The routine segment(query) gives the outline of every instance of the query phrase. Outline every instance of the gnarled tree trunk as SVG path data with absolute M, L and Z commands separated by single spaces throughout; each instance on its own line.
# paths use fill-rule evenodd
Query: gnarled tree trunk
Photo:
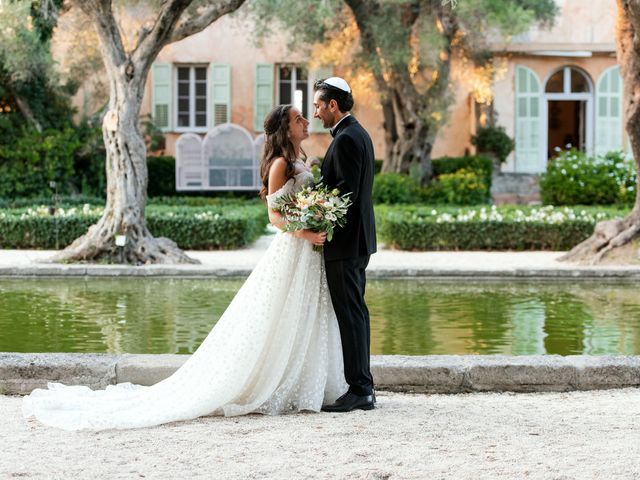
M 87 261 L 106 260 L 112 263 L 122 262 L 131 264 L 152 263 L 197 263 L 182 252 L 173 241 L 165 238 L 154 238 L 146 227 L 145 217 L 146 195 L 148 178 L 146 160 L 146 149 L 142 135 L 138 127 L 138 119 L 146 74 L 145 70 L 136 71 L 132 63 L 125 70 L 108 68 L 111 85 L 111 93 L 109 109 L 103 120 L 103 136 L 106 150 L 107 200 L 102 218 L 83 235 L 52 259 L 56 261 Z M 116 246 L 115 241 L 118 235 L 125 235 L 125 246 Z
M 386 150 L 382 168 L 382 172 L 409 173 L 412 164 L 419 164 L 422 183 L 428 182 L 432 176 L 431 154 L 437 131 L 438 122 L 431 117 L 446 96 L 449 83 L 452 46 L 458 27 L 449 10 L 439 1 L 432 5 L 408 4 L 398 4 L 392 13 L 400 19 L 404 34 L 403 40 L 409 47 L 412 41 L 416 22 L 422 13 L 432 15 L 438 20 L 445 43 L 435 72 L 435 81 L 424 91 L 418 87 L 416 79 L 411 76 L 405 64 L 395 64 L 386 60 L 385 55 L 393 56 L 393 52 L 387 52 L 383 50 L 384 41 L 379 38 L 375 26 L 375 18 L 381 16 L 382 3 L 370 0 L 345 0 L 353 14 L 360 33 L 362 46 L 370 61 L 377 88 L 380 93 L 383 112 Z M 427 9 L 426 13 L 421 9 Z
M 202 30 L 221 16 L 239 8 L 246 0 L 223 0 L 214 2 L 181 20 L 182 15 L 193 0 L 167 0 L 160 5 L 160 11 L 152 28 L 141 30 L 136 47 L 129 52 L 125 50 L 118 26 L 113 14 L 111 0 L 76 0 L 76 5 L 88 15 L 97 31 L 103 58 L 110 85 L 109 109 L 103 120 L 103 135 L 106 151 L 107 200 L 103 216 L 87 233 L 54 257 L 52 261 L 94 261 L 105 260 L 115 263 L 123 262 L 131 264 L 162 263 L 200 263 L 184 254 L 173 241 L 165 238 L 154 238 L 146 227 L 145 216 L 148 178 L 146 160 L 146 148 L 138 123 L 145 82 L 150 68 L 161 49 L 169 43 L 177 41 Z M 116 237 L 124 235 L 127 239 L 124 246 L 116 246 Z
M 624 88 L 624 108 L 625 124 L 637 170 L 640 174 L 640 77 L 638 77 L 640 70 L 640 0 L 617 0 L 617 28 L 616 32 L 617 52 Z M 637 176 L 635 206 L 626 218 L 600 222 L 596 225 L 593 235 L 559 259 L 565 261 L 595 264 L 603 262 L 616 263 L 640 262 L 637 241 L 640 236 L 640 176 Z

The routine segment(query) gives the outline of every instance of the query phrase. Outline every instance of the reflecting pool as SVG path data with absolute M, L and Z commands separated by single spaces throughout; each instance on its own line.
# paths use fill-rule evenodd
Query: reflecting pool
M 506 354 L 517 355 L 540 354 L 640 354 L 640 296 L 635 283 L 499 281 L 411 279 L 369 280 L 367 287 L 367 301 L 371 312 L 372 354 Z M 0 279 L 0 351 L 29 352 L 189 353 L 195 350 L 219 318 L 242 283 L 243 279 L 105 279 L 101 278 L 73 279 Z

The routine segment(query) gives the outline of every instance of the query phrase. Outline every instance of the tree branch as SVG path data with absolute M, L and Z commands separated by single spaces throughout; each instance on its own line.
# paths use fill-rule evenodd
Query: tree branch
M 149 65 L 154 60 L 161 49 L 167 44 L 178 20 L 184 11 L 192 2 L 192 0 L 171 0 L 164 2 L 161 10 L 151 30 L 143 31 L 139 38 L 138 42 L 131 55 L 133 63 L 140 66 L 139 71 L 146 72 Z
M 168 43 L 179 41 L 203 30 L 219 18 L 238 9 L 246 0 L 227 0 L 210 6 L 205 9 L 197 18 L 187 18 L 178 24 L 169 39 Z
M 119 29 L 112 10 L 112 4 L 111 0 L 74 0 L 74 4 L 82 10 L 91 20 L 101 40 L 100 45 L 103 55 L 103 59 L 110 62 L 112 67 L 118 67 L 124 63 L 126 59 L 126 55 Z

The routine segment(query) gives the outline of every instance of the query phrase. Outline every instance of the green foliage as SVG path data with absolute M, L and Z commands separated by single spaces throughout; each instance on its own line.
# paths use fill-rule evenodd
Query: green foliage
M 287 31 L 292 48 L 309 50 L 310 45 L 332 39 L 344 40 L 345 27 L 356 17 L 360 46 L 342 45 L 345 52 L 358 52 L 352 56 L 345 54 L 336 56 L 342 62 L 341 69 L 349 75 L 361 69 L 374 73 L 383 94 L 404 90 L 403 81 L 420 94 L 411 105 L 411 116 L 419 118 L 430 127 L 430 133 L 435 133 L 445 121 L 448 108 L 453 97 L 448 86 L 450 51 L 465 51 L 462 56 L 477 64 L 486 64 L 491 58 L 488 39 L 506 38 L 525 31 L 536 21 L 551 23 L 558 9 L 553 0 L 466 0 L 457 2 L 454 8 L 445 1 L 383 0 L 369 0 L 354 11 L 346 7 L 350 3 L 337 0 L 253 0 L 248 5 L 257 27 L 256 34 L 259 41 L 271 32 L 280 34 L 283 29 Z M 426 82 L 434 73 L 438 73 L 438 82 Z M 380 86 L 383 78 L 388 78 L 384 87 Z M 409 79 L 407 72 L 418 72 Z M 454 41 L 462 37 L 465 41 Z M 336 61 L 325 61 L 333 65 Z
M 85 195 L 91 195 L 95 196 L 106 197 L 106 176 L 105 165 L 106 153 L 101 128 L 92 125 L 89 121 L 83 120 L 76 128 L 77 135 L 81 143 L 81 147 L 76 152 L 74 158 L 74 175 L 73 182 L 75 191 L 81 192 Z
M 396 204 L 397 203 L 410 203 L 418 201 L 420 197 L 420 187 L 417 181 L 411 177 L 407 175 L 392 173 L 383 173 L 375 176 L 374 181 L 372 195 L 374 203 Z
M 481 177 L 490 189 L 493 166 L 492 160 L 486 156 L 478 155 L 476 156 L 450 157 L 441 157 L 432 160 L 433 172 L 436 178 L 444 174 L 454 173 L 460 170 L 465 170 L 474 172 Z
M 440 185 L 441 190 L 448 203 L 458 205 L 472 205 L 486 203 L 490 197 L 489 187 L 476 172 L 462 169 L 453 173 L 440 175 L 437 180 Z
M 237 206 L 233 209 L 218 207 L 196 208 L 182 207 L 150 206 L 146 211 L 147 226 L 155 236 L 172 238 L 182 249 L 229 249 L 238 248 L 254 241 L 263 233 L 268 220 L 265 205 L 253 205 L 249 206 Z M 35 210 L 17 209 L 0 211 L 0 248 L 31 249 L 41 249 L 62 248 L 85 233 L 90 226 L 100 219 L 100 210 L 90 209 L 85 213 L 80 209 L 69 210 L 50 216 L 47 207 L 41 207 Z
M 549 161 L 546 173 L 541 176 L 540 182 L 541 198 L 545 204 L 564 205 L 579 205 L 632 204 L 635 200 L 637 174 L 635 164 L 626 158 L 622 152 L 610 152 L 601 157 L 591 157 L 573 148 L 569 150 L 560 151 L 556 157 Z
M 54 11 L 62 5 L 62 0 L 48 0 L 29 2 L 6 2 L 0 8 L 0 70 L 0 158 L 2 177 L 0 181 L 0 197 L 31 196 L 48 196 L 51 192 L 49 181 L 56 181 L 59 192 L 65 194 L 81 191 L 85 193 L 104 194 L 104 154 L 101 131 L 83 122 L 77 128 L 73 123 L 74 110 L 70 101 L 78 86 L 72 83 L 62 85 L 53 68 L 49 43 L 57 18 Z
M 392 173 L 375 175 L 373 189 L 373 199 L 375 204 L 398 204 L 417 203 L 470 205 L 488 203 L 490 199 L 490 194 L 492 163 L 491 159 L 481 156 L 468 156 L 464 157 L 444 157 L 433 160 L 434 178 L 433 183 L 422 188 L 412 176 Z
M 551 24 L 558 11 L 558 7 L 554 0 L 463 0 L 458 2 L 455 9 L 458 17 L 464 25 L 466 30 L 470 35 L 470 40 L 482 44 L 486 43 L 487 31 L 483 26 L 490 25 L 497 29 L 505 36 L 512 36 L 525 32 L 533 22 L 537 21 L 543 24 Z
M 42 40 L 38 29 L 29 27 L 29 20 L 31 12 L 30 2 L 18 1 L 16 2 L 4 2 L 0 7 L 0 48 L 0 64 L 9 80 L 13 83 L 29 80 L 37 71 L 48 71 L 53 63 L 47 47 Z
M 508 136 L 504 128 L 504 127 L 497 126 L 499 127 L 490 126 L 486 127 L 480 127 L 475 135 L 471 139 L 471 143 L 478 148 L 479 153 L 493 153 L 500 163 L 504 162 L 515 146 L 514 140 Z
M 417 206 L 376 206 L 376 222 L 380 238 L 389 246 L 405 250 L 567 250 L 592 235 L 595 224 L 599 221 L 625 215 L 628 211 L 617 209 L 597 209 L 586 207 L 572 209 L 548 207 L 537 208 L 531 207 L 452 208 Z
M 0 144 L 0 197 L 30 196 L 45 195 L 50 192 L 49 182 L 56 181 L 60 193 L 70 193 L 72 189 L 71 179 L 74 173 L 73 157 L 81 145 L 73 129 L 67 128 L 63 130 L 47 130 L 42 133 L 32 130 L 28 130 L 12 144 Z
M 19 129 L 13 128 L 6 129 L 6 135 L 0 141 L 0 198 L 32 197 L 47 197 L 56 190 L 50 187 L 51 180 L 57 183 L 57 193 L 67 195 L 78 192 L 88 195 L 104 196 L 106 182 L 105 178 L 104 149 L 100 131 L 83 123 L 77 127 L 68 126 L 58 129 L 48 129 L 41 133 L 34 129 L 25 126 Z
M 162 196 L 170 196 L 176 194 L 175 172 L 175 158 L 171 156 L 160 156 L 156 157 L 147 157 L 148 177 L 148 183 L 147 192 L 149 197 Z

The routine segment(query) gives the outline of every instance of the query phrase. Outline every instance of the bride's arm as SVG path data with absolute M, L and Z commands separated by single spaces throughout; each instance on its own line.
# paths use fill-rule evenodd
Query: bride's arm
M 273 163 L 269 171 L 268 188 L 268 195 L 271 195 L 281 189 L 287 181 L 285 173 L 286 169 L 286 161 L 282 158 L 278 158 Z M 269 220 L 272 225 L 280 230 L 283 230 L 285 222 L 282 215 L 268 206 L 267 208 L 268 212 Z

